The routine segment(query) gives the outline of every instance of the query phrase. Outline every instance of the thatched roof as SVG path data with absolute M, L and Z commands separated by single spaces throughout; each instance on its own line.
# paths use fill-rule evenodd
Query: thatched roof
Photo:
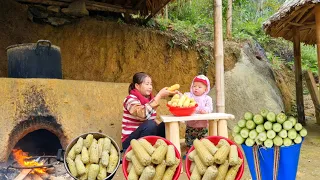
M 300 41 L 309 44 L 316 44 L 315 18 L 315 5 L 320 2 L 320 0 L 287 0 L 275 14 L 271 17 L 263 24 L 263 28 L 267 34 L 273 37 L 283 37 L 284 39 L 292 41 L 293 39 L 293 31 L 292 31 L 294 27 L 299 27 L 300 31 Z

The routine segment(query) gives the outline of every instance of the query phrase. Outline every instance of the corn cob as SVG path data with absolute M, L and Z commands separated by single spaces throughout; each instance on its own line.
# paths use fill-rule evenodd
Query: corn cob
M 103 139 L 105 140 L 104 141 L 103 150 L 110 152 L 111 148 L 111 140 L 107 137 Z
M 90 165 L 91 164 L 87 164 L 86 167 L 86 173 L 79 177 L 81 178 L 78 179 L 83 180 L 87 180 L 88 178 L 88 173 Z
M 218 175 L 216 179 L 217 180 L 224 180 L 226 176 L 229 166 L 229 163 L 227 159 L 223 164 L 219 166 L 218 171 Z
M 146 166 L 150 164 L 151 162 L 151 158 L 149 154 L 147 152 L 141 145 L 137 140 L 133 139 L 130 143 L 132 147 L 134 153 L 137 158 L 143 166 Z
M 188 98 L 187 97 L 184 103 L 183 102 L 183 107 L 189 107 L 190 103 L 190 99 Z
M 142 139 L 137 140 L 139 141 L 139 142 L 148 153 L 150 155 L 152 155 L 155 150 L 155 149 L 147 140 L 142 138 Z
M 96 178 L 98 174 L 100 169 L 98 168 L 100 168 L 98 164 L 91 164 L 89 168 L 88 175 L 88 180 L 96 180 Z
M 139 177 L 135 171 L 135 168 L 131 168 L 129 173 L 128 176 L 128 180 L 138 180 L 139 178 Z
M 77 171 L 75 162 L 70 158 L 68 156 L 67 159 L 66 159 L 70 173 L 75 177 L 79 176 L 78 175 L 78 172 Z
M 81 136 L 77 141 L 77 142 L 74 146 L 74 150 L 76 154 L 80 154 L 82 150 L 83 144 L 83 139 Z
M 168 146 L 166 145 L 160 145 L 154 152 L 152 155 L 151 160 L 152 158 L 152 163 L 156 164 L 160 164 L 165 158 L 167 152 Z
M 108 166 L 109 162 L 109 155 L 108 151 L 105 151 L 105 149 L 102 153 L 100 162 L 102 162 L 100 163 L 106 167 Z
M 98 155 L 100 159 L 101 157 L 101 156 L 104 144 L 104 138 L 100 138 L 98 141 Z
M 111 144 L 110 152 L 110 156 L 112 154 L 118 155 L 118 151 L 117 150 L 114 146 L 115 145 Z
M 174 165 L 176 159 L 174 147 L 173 145 L 168 145 L 168 149 L 166 155 L 166 162 L 167 166 L 171 166 Z
M 179 89 L 180 87 L 180 85 L 179 84 L 175 84 L 171 86 L 166 90 L 170 91 L 174 91 Z
M 194 168 L 192 171 L 191 175 L 190 180 L 201 180 L 201 176 L 197 168 Z
M 189 107 L 192 107 L 196 105 L 196 102 L 190 102 Z
M 145 168 L 144 169 L 139 179 L 140 180 L 152 180 L 155 174 L 155 168 L 151 165 L 150 165 Z
M 131 167 L 132 169 L 133 165 L 132 162 L 129 162 L 127 167 L 127 171 L 129 174 Z
M 239 169 L 243 162 L 243 160 L 241 159 L 239 159 L 238 164 L 234 166 L 229 169 L 225 178 L 225 180 L 234 180 L 237 174 Z
M 194 156 L 197 155 L 196 150 L 191 151 L 188 155 L 188 157 L 190 161 L 194 161 Z
M 186 97 L 188 96 L 184 95 L 179 99 L 179 101 L 177 105 L 177 106 L 182 107 L 183 107 L 183 105 L 184 101 L 188 98 Z
M 171 100 L 178 99 L 179 100 L 180 99 L 180 95 L 179 94 L 175 94 L 172 98 Z
M 197 154 L 194 158 L 194 161 L 198 170 L 201 175 L 203 175 L 205 172 L 207 168 L 207 166 L 205 166 L 203 162 L 201 160 Z
M 144 167 L 139 161 L 135 155 L 133 155 L 132 158 L 132 163 L 134 168 L 137 175 L 141 175 L 142 171 L 143 171 Z
M 91 143 L 89 158 L 90 158 L 89 162 L 92 163 L 97 163 L 99 162 L 98 149 L 98 144 L 96 142 L 98 141 L 94 140 L 93 139 L 92 145 Z
M 195 166 L 196 168 L 195 162 L 192 162 L 190 166 L 190 172 L 192 172 L 194 168 Z
M 201 141 L 211 154 L 214 155 L 216 153 L 218 149 L 210 140 L 206 139 L 202 139 Z
M 119 156 L 117 154 L 113 153 L 111 153 L 109 159 L 108 168 L 107 166 L 107 171 L 108 173 L 112 173 L 115 169 L 117 165 L 119 160 Z
M 239 159 L 238 155 L 237 146 L 235 145 L 231 145 L 230 147 L 229 158 L 229 162 L 230 166 L 234 166 L 238 164 L 239 163 Z
M 98 141 L 95 139 L 93 139 L 90 146 L 88 150 L 89 155 L 90 157 L 91 150 L 93 146 L 93 144 L 98 144 Z
M 165 141 L 161 139 L 158 139 L 154 145 L 155 148 L 157 148 L 161 145 L 167 145 Z
M 133 150 L 130 150 L 126 155 L 126 160 L 128 161 L 132 161 L 131 158 L 134 153 L 133 154 Z
M 218 164 L 223 164 L 226 160 L 229 154 L 230 150 L 230 145 L 222 145 L 218 150 L 214 156 L 214 162 Z
M 80 175 L 80 176 L 84 174 L 85 174 L 86 170 L 84 165 L 82 161 L 81 160 L 81 155 L 80 154 L 76 156 L 75 160 L 75 164 L 77 169 L 78 175 Z
M 220 139 L 216 147 L 219 148 L 224 145 L 229 145 L 230 147 L 230 144 L 224 139 Z
M 209 180 L 214 179 L 216 178 L 218 174 L 218 170 L 216 166 L 212 165 L 213 166 L 209 166 L 206 171 L 203 177 L 202 176 L 202 180 Z
M 164 160 L 163 162 L 156 166 L 155 171 L 155 175 L 153 179 L 154 180 L 162 180 L 164 174 L 166 169 L 166 163 Z
M 84 145 L 81 152 L 81 159 L 84 164 L 87 164 L 89 161 L 89 154 L 87 149 Z
M 88 148 L 90 147 L 92 142 L 94 138 L 92 134 L 88 134 L 85 139 L 84 141 L 84 145 L 87 149 Z
M 104 180 L 107 176 L 107 169 L 104 165 L 100 164 L 99 167 L 99 173 L 97 177 L 98 180 Z
M 172 180 L 173 177 L 177 167 L 179 166 L 180 162 L 180 161 L 177 157 L 176 159 L 176 163 L 172 166 L 168 167 L 164 174 L 163 179 L 161 180 Z
M 71 158 L 73 161 L 75 159 L 76 155 L 74 150 L 74 146 L 73 146 L 68 153 L 67 157 Z
M 198 155 L 204 164 L 204 165 L 209 166 L 213 164 L 214 163 L 214 159 L 210 152 L 208 150 L 203 144 L 200 140 L 196 139 L 195 139 L 193 143 Z

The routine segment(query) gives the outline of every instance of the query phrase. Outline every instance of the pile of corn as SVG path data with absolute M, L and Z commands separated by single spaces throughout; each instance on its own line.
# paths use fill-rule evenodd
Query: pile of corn
M 236 176 L 239 169 L 243 162 L 243 160 L 238 157 L 237 145 L 230 145 L 226 140 L 222 139 L 219 142 L 216 147 L 209 139 L 204 139 L 200 140 L 196 139 L 193 143 L 195 150 L 194 150 L 188 154 L 188 159 L 193 162 L 190 167 L 191 176 L 190 179 L 193 180 L 209 180 L 213 179 L 218 180 L 234 180 Z
M 175 107 L 185 108 L 186 107 L 194 107 L 196 105 L 196 101 L 192 98 L 190 98 L 186 95 L 183 95 L 175 94 L 169 102 L 168 100 L 168 105 Z
M 67 159 L 66 159 L 69 170 L 73 176 L 81 180 L 102 180 L 104 179 L 115 170 L 119 160 L 118 152 L 108 137 L 96 139 L 94 137 L 92 134 L 88 134 L 84 140 L 81 136 L 77 141 L 77 143 L 72 147 L 67 155 Z
M 146 139 L 141 139 L 137 140 L 133 139 L 130 143 L 132 149 L 125 156 L 126 160 L 129 161 L 127 170 L 128 174 L 128 180 L 172 180 L 175 172 L 180 163 L 180 159 L 176 158 L 174 147 L 173 145 L 167 145 L 163 140 L 159 139 L 156 142 L 153 147 Z

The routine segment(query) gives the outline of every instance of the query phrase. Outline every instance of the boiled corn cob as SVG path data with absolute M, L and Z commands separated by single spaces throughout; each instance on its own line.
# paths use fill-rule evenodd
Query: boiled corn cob
M 238 155 L 237 146 L 235 145 L 231 145 L 230 147 L 229 158 L 229 162 L 230 166 L 234 166 L 238 164 L 239 163 L 239 159 Z
M 192 162 L 190 166 L 190 172 L 192 172 L 194 168 L 195 166 L 196 168 L 195 162 Z
M 93 144 L 98 144 L 98 141 L 95 139 L 93 139 L 90 146 L 88 150 L 88 152 L 90 157 L 91 150 L 93 146 Z M 98 153 L 98 152 L 97 151 L 97 153 Z
M 98 149 L 98 144 L 96 142 L 98 141 L 94 140 L 93 141 L 90 148 L 89 157 L 90 158 L 89 162 L 92 163 L 97 163 L 99 162 Z
M 196 154 L 196 150 L 191 151 L 188 155 L 188 157 L 190 161 L 194 161 L 194 157 L 197 153 Z
M 109 157 L 109 160 L 107 170 L 108 173 L 112 173 L 115 169 L 118 163 L 119 157 L 117 154 L 113 153 L 111 153 Z
M 230 144 L 224 139 L 220 139 L 216 147 L 219 148 L 224 145 L 229 145 L 230 147 Z
M 166 90 L 170 91 L 174 91 L 179 89 L 180 87 L 180 85 L 179 84 L 175 84 L 171 86 Z
M 157 148 L 161 145 L 167 145 L 165 141 L 161 139 L 158 139 L 154 145 L 155 148 Z
M 114 146 L 115 145 L 111 144 L 110 152 L 110 156 L 112 154 L 118 155 L 118 151 L 117 150 Z
M 88 148 L 90 147 L 92 142 L 94 138 L 92 134 L 88 134 L 85 139 L 84 142 L 83 146 L 84 145 L 87 149 Z
M 166 160 L 167 166 L 171 166 L 174 165 L 176 159 L 174 147 L 173 145 L 168 145 L 166 156 Z
M 205 172 L 207 168 L 207 166 L 205 166 L 203 162 L 201 160 L 197 154 L 194 158 L 194 161 L 196 165 L 196 167 L 201 175 L 203 175 Z
M 133 154 L 133 150 L 130 150 L 126 155 L 126 160 L 128 161 L 132 161 L 131 158 L 134 153 Z
M 225 178 L 225 180 L 234 180 L 237 174 L 239 169 L 243 162 L 243 160 L 241 159 L 239 159 L 239 163 L 238 164 L 234 166 L 229 169 Z
M 99 180 L 104 180 L 107 176 L 107 169 L 104 165 L 100 164 L 99 167 L 99 172 L 97 178 Z
M 212 155 L 208 150 L 203 144 L 200 140 L 196 139 L 195 139 L 193 143 L 198 155 L 204 164 L 204 165 L 209 166 L 213 164 L 214 163 L 214 159 Z
M 190 180 L 201 180 L 201 176 L 197 168 L 193 168 L 191 175 Z
M 77 171 L 75 162 L 69 157 L 67 157 L 66 162 L 67 160 L 67 164 L 69 168 L 70 173 L 75 177 L 76 177 L 78 176 L 78 172 Z
M 84 164 L 87 164 L 89 161 L 89 154 L 87 149 L 84 145 L 81 152 L 81 159 Z
M 137 175 L 141 175 L 142 171 L 143 171 L 144 167 L 140 162 L 134 154 L 131 159 L 132 159 L 132 163 L 134 168 Z
M 89 168 L 88 175 L 88 180 L 96 180 L 96 178 L 98 175 L 100 169 L 98 168 L 100 168 L 98 164 L 91 164 Z
M 217 180 L 224 180 L 228 171 L 229 165 L 229 163 L 227 159 L 223 164 L 219 166 L 218 171 L 218 175 L 216 179 Z
M 98 155 L 100 159 L 101 157 L 104 144 L 104 138 L 100 138 L 98 141 Z
M 163 177 L 166 169 L 166 163 L 163 159 L 163 162 L 156 166 L 155 171 L 155 175 L 153 179 L 154 180 L 162 180 Z
M 75 151 L 74 150 L 74 145 L 70 150 L 67 156 L 68 157 L 72 159 L 73 161 L 75 159 L 76 155 Z
M 102 153 L 100 162 L 102 162 L 100 163 L 106 167 L 108 166 L 109 162 L 109 157 L 110 159 L 108 151 L 104 150 Z
M 218 170 L 216 166 L 212 165 L 213 166 L 209 166 L 206 171 L 203 177 L 202 176 L 202 180 L 210 180 L 215 179 L 218 175 Z
M 172 166 L 171 166 L 168 168 L 166 170 L 163 177 L 163 180 L 172 180 L 173 177 L 177 167 L 179 166 L 180 162 L 180 161 L 177 157 L 176 159 L 176 163 Z
M 140 180 L 152 180 L 155 174 L 155 168 L 153 166 L 149 165 L 150 166 L 145 167 L 139 179 Z
M 128 180 L 138 180 L 139 178 L 139 174 L 138 176 L 135 170 L 135 168 L 131 168 L 128 175 Z
M 87 180 L 88 179 L 88 175 L 90 164 L 87 164 L 86 167 L 86 173 L 79 177 L 81 178 L 78 179 L 83 180 Z
M 74 146 L 74 150 L 76 154 L 80 154 L 82 150 L 83 144 L 83 138 L 81 137 L 79 138 L 78 138 L 77 142 Z
M 214 162 L 218 164 L 223 164 L 226 160 L 229 154 L 230 150 L 230 145 L 222 145 L 218 150 L 214 156 Z
M 107 137 L 105 138 L 104 139 L 103 150 L 110 152 L 111 148 L 111 140 Z
M 81 160 L 81 155 L 79 155 L 81 154 L 77 155 L 75 159 L 75 163 L 78 174 L 79 175 L 81 176 L 82 175 L 86 173 L 86 169 L 82 161 Z
M 133 165 L 132 162 L 129 162 L 127 167 L 127 171 L 129 174 L 131 167 L 132 169 Z
M 143 146 L 150 156 L 152 155 L 155 150 L 155 148 L 145 139 L 142 138 L 138 140 L 141 145 Z
M 152 155 L 151 160 L 152 158 L 152 163 L 156 164 L 160 164 L 165 158 L 167 152 L 168 146 L 166 145 L 161 145 L 157 148 L 156 149 Z
M 204 139 L 201 140 L 201 141 L 211 154 L 213 155 L 217 152 L 218 148 L 209 140 L 204 138 Z
M 150 164 L 151 162 L 151 158 L 147 151 L 145 150 L 137 140 L 133 139 L 130 143 L 134 153 L 137 158 L 143 166 L 146 166 Z

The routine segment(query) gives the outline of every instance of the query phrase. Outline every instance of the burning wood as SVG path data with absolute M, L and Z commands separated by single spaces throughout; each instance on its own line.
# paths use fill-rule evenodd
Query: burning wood
M 13 153 L 14 158 L 18 163 L 21 167 L 27 167 L 40 166 L 44 165 L 44 162 L 38 162 L 35 160 L 27 160 L 31 158 L 31 156 L 28 156 L 28 153 L 24 152 L 20 149 L 13 149 L 12 155 Z M 43 168 L 36 168 L 32 169 L 31 173 L 33 173 L 42 174 L 46 172 L 46 167 L 41 167 Z

